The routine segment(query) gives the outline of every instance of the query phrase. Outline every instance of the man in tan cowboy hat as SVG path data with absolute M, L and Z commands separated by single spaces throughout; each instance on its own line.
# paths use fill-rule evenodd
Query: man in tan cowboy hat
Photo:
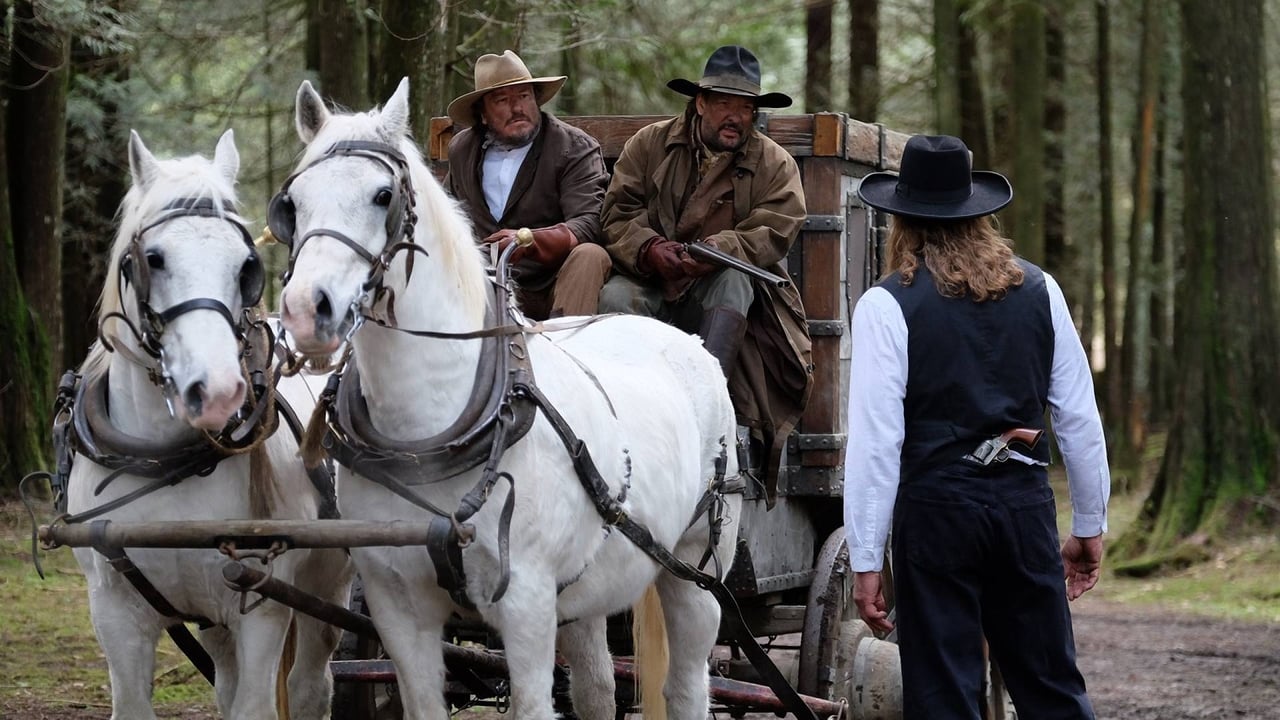
M 444 184 L 451 194 L 465 205 L 481 242 L 506 247 L 522 229 L 531 230 L 532 244 L 515 249 L 511 257 L 520 305 L 527 316 L 537 319 L 567 315 L 595 314 L 599 291 L 609 273 L 610 259 L 599 243 L 599 211 L 608 179 L 599 145 L 594 138 L 539 109 L 555 95 L 567 79 L 563 76 L 534 78 L 520 58 L 509 49 L 500 55 L 486 53 L 475 62 L 475 90 L 456 98 L 447 110 L 455 125 L 465 128 L 452 139 L 449 150 L 449 171 Z
M 898 173 L 873 173 L 862 179 L 858 194 L 867 205 L 892 215 L 887 246 L 887 277 L 860 297 L 852 319 L 847 453 L 844 485 L 845 527 L 854 582 L 853 601 L 861 616 L 874 631 L 898 630 L 905 720 L 978 718 L 979 689 L 985 681 L 984 639 L 999 666 L 1020 718 L 1092 719 L 1094 714 L 1076 658 L 1068 603 L 1092 588 L 1100 575 L 1110 482 L 1106 450 L 1089 365 L 1060 288 L 1049 274 L 1016 256 L 989 217 L 1012 200 L 1012 189 L 1003 175 L 971 169 L 969 149 L 952 136 L 914 136 L 907 141 Z M 1047 471 L 1046 410 L 1066 469 L 1072 509 L 1071 535 L 1059 546 L 1054 502 Z M 892 542 L 895 619 L 889 621 L 881 572 L 887 542 Z
M 605 241 L 617 272 L 602 290 L 600 312 L 627 312 L 654 316 L 701 336 L 708 351 L 719 360 L 727 378 L 739 424 L 749 427 L 756 444 L 765 450 L 764 479 L 772 501 L 782 446 L 805 406 L 811 387 L 811 346 L 801 299 L 794 287 L 779 288 L 732 269 L 701 262 L 688 255 L 687 243 L 704 242 L 742 261 L 788 278 L 783 262 L 807 215 L 797 163 L 785 150 L 754 127 L 758 108 L 789 107 L 792 98 L 779 92 L 761 93 L 759 61 L 748 49 L 724 45 L 710 55 L 700 81 L 673 79 L 667 87 L 691 98 L 683 114 L 645 127 L 628 141 L 617 162 L 603 206 Z

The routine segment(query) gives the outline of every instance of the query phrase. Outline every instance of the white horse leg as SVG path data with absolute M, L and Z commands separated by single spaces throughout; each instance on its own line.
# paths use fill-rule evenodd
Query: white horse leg
M 663 572 L 657 580 L 658 593 L 661 599 L 668 637 L 677 639 L 669 644 L 669 662 L 665 694 L 668 716 L 671 720 L 705 720 L 708 710 L 708 658 L 715 643 L 719 625 L 720 607 L 713 596 L 693 583 Z
M 107 659 L 112 697 L 112 720 L 155 720 L 152 697 L 156 649 L 162 627 L 156 617 L 140 617 L 155 614 L 148 608 L 137 607 L 138 597 L 121 597 L 121 593 L 103 590 L 100 596 L 96 590 L 90 592 L 90 607 L 96 635 Z M 132 593 L 132 587 L 120 589 Z
M 294 619 L 297 626 L 297 653 L 288 681 L 290 720 L 324 720 L 329 717 L 333 684 L 329 661 L 340 639 L 342 630 L 302 613 L 295 613 Z M 346 607 L 351 574 L 351 566 L 342 550 L 312 550 L 298 570 L 297 584 L 300 588 L 336 605 Z
M 506 595 L 496 606 L 480 609 L 485 619 L 498 630 L 505 648 L 512 693 L 512 710 L 515 717 L 524 720 L 553 720 L 555 716 L 552 696 L 556 630 L 556 592 L 550 575 L 533 571 L 523 575 L 530 579 L 522 581 L 522 575 L 513 569 Z
M 215 697 L 220 716 L 228 717 L 235 695 L 238 678 L 235 643 L 231 633 L 227 627 L 219 625 L 200 631 L 200 641 L 214 662 L 215 674 Z
M 557 645 L 570 666 L 571 695 L 574 712 L 580 720 L 613 720 L 616 712 L 615 683 L 612 660 L 607 645 L 606 617 L 580 619 L 561 627 L 557 635 Z
M 280 659 L 292 613 L 287 607 L 270 601 L 240 618 L 239 626 L 234 630 L 239 671 L 236 684 L 235 694 L 228 717 L 238 720 L 277 720 L 276 703 L 276 686 Z
M 404 710 L 404 720 L 448 720 L 449 714 L 444 698 L 443 627 L 452 612 L 453 604 L 446 593 L 423 575 L 412 576 L 396 565 L 396 555 L 407 554 L 402 550 L 390 551 L 352 548 L 352 555 L 360 572 L 370 612 L 383 646 L 397 670 L 397 684 Z

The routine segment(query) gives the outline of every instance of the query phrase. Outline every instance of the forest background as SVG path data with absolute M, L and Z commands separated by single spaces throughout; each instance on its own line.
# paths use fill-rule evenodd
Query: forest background
M 233 127 L 242 159 L 240 191 L 245 216 L 259 219 L 301 150 L 292 126 L 294 94 L 304 78 L 339 106 L 362 110 L 386 99 L 402 77 L 410 77 L 415 137 L 425 140 L 428 121 L 472 85 L 472 64 L 480 54 L 514 48 L 536 75 L 566 74 L 570 81 L 548 108 L 560 115 L 677 113 L 685 99 L 664 87 L 672 77 L 697 78 L 710 51 L 720 44 L 745 44 L 761 58 L 764 88 L 792 93 L 798 104 L 787 112 L 839 112 L 901 132 L 959 134 L 974 152 L 975 165 L 1009 175 L 1018 198 L 999 218 L 1019 253 L 1051 271 L 1064 287 L 1095 370 L 1118 492 L 1145 492 L 1139 517 L 1112 547 L 1132 573 L 1204 559 L 1214 539 L 1272 533 L 1280 506 L 1280 349 L 1275 187 L 1280 94 L 1267 78 L 1280 78 L 1280 0 L 702 0 L 436 0 L 0 0 L 4 21 L 0 67 L 0 495 L 13 495 L 23 474 L 49 466 L 48 411 L 60 371 L 78 363 L 95 337 L 94 308 L 128 175 L 126 147 L 131 128 L 159 155 L 211 154 L 218 135 Z M 1155 478 L 1139 478 L 1144 453 L 1159 452 Z M 269 265 L 280 268 L 279 248 L 266 249 Z

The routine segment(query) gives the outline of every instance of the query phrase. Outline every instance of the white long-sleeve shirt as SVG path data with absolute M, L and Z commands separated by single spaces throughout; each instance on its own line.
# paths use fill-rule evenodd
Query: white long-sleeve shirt
M 844 518 L 852 568 L 856 573 L 881 569 L 900 476 L 901 451 L 905 436 L 904 403 L 908 373 L 908 329 L 898 301 L 884 288 L 873 287 L 860 298 L 853 315 L 849 392 L 848 437 L 844 489 Z M 1053 277 L 1043 274 L 1049 299 L 1054 332 L 1053 357 L 1048 395 L 1053 430 L 1066 468 L 1072 511 L 1071 533 L 1078 537 L 1091 537 L 1106 532 L 1110 477 L 1103 431 L 1093 392 L 1092 378 L 1084 350 L 1072 323 L 1063 293 Z

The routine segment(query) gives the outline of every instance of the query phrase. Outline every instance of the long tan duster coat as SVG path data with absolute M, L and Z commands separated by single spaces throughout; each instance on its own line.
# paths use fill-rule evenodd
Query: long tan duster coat
M 644 127 L 627 142 L 615 166 L 602 211 L 605 242 L 617 271 L 657 286 L 662 284 L 661 278 L 641 272 L 637 265 L 642 246 L 655 235 L 683 242 L 712 238 L 719 250 L 788 278 L 783 262 L 807 215 L 798 165 L 776 142 L 753 129 L 741 149 L 714 167 L 699 184 L 697 161 L 689 131 L 693 103 L 684 115 Z M 781 289 L 756 281 L 756 300 L 748 313 L 748 333 L 729 384 L 739 423 L 748 426 L 768 451 L 764 475 L 770 505 L 776 496 L 777 474 L 783 446 L 800 417 L 812 388 L 812 355 L 803 306 L 795 286 Z

